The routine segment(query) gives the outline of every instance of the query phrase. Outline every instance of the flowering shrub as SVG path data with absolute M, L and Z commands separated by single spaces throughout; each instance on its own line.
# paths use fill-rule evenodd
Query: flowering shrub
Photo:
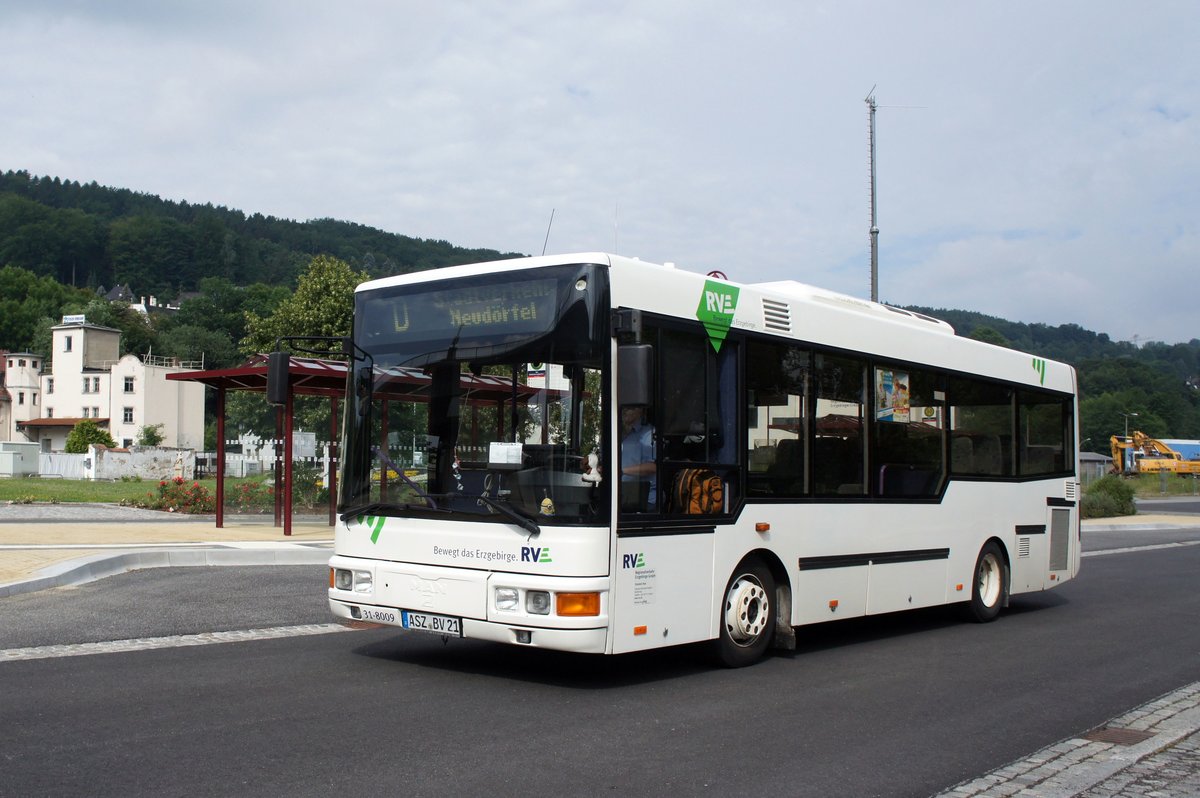
M 239 513 L 265 513 L 274 509 L 274 487 L 258 481 L 249 481 L 238 484 L 232 494 L 232 499 Z
M 136 506 L 170 512 L 193 513 L 213 513 L 216 509 L 215 497 L 203 486 L 198 482 L 189 483 L 181 477 L 159 481 L 157 493 L 148 493 L 145 500 L 134 500 L 129 503 Z

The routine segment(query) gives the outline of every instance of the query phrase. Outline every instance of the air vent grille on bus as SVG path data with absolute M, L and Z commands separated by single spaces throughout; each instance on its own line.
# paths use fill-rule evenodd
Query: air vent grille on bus
M 1071 501 L 1076 500 L 1077 496 L 1078 483 L 1074 481 L 1068 481 L 1066 484 L 1065 494 L 1064 498 Z
M 1029 537 L 1018 538 L 1018 558 L 1025 558 L 1030 556 L 1031 548 L 1031 542 Z
M 763 299 L 764 325 L 767 329 L 791 333 L 791 321 L 790 306 L 786 303 L 767 299 Z

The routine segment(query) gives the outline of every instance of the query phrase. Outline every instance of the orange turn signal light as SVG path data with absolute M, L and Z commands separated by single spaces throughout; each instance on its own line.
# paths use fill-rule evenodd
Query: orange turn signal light
M 636 626 L 633 630 L 634 635 L 638 636 L 647 634 L 648 628 L 647 626 Z
M 329 587 L 334 589 L 335 585 L 335 570 L 331 567 L 329 570 Z
M 755 531 L 761 533 L 766 532 L 770 530 L 770 524 L 763 522 L 757 522 L 755 525 Z
M 556 614 L 560 616 L 598 616 L 600 609 L 600 594 L 595 592 L 586 593 L 556 593 Z

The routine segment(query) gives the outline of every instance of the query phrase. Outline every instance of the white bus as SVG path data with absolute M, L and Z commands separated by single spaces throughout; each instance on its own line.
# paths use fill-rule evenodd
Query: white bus
M 1080 556 L 1076 376 L 1067 365 L 956 336 L 948 324 L 926 316 L 792 282 L 745 284 L 603 253 L 521 258 L 371 280 L 356 290 L 334 557 L 330 561 L 329 605 L 338 618 L 530 647 L 610 655 L 706 640 L 730 667 L 751 664 L 772 647 L 795 647 L 795 626 L 956 602 L 976 621 L 992 621 L 1012 595 L 1054 587 L 1076 575 Z

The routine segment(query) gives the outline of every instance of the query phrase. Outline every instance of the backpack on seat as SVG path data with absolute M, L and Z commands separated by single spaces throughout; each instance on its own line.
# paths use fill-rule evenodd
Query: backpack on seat
M 724 487 L 721 478 L 708 468 L 685 468 L 678 472 L 674 480 L 671 498 L 674 511 L 685 514 L 712 514 L 724 512 Z

